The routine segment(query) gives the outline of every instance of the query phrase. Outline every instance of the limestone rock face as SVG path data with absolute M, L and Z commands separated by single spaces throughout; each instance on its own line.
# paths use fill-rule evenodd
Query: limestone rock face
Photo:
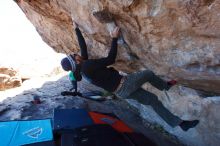
M 98 11 L 106 10 L 113 14 L 117 25 L 121 27 L 122 34 L 130 49 L 129 51 L 124 45 L 120 45 L 118 59 L 116 66 L 125 72 L 129 72 L 147 68 L 154 70 L 157 74 L 169 77 L 174 77 L 180 80 L 182 84 L 198 89 L 220 93 L 220 20 L 219 18 L 220 0 L 189 0 L 185 1 L 179 0 L 116 0 L 64 0 L 60 1 L 48 0 L 17 0 L 18 4 L 27 16 L 29 20 L 33 23 L 45 42 L 46 42 L 58 52 L 69 53 L 78 52 L 79 48 L 77 43 L 76 38 L 72 25 L 72 20 L 78 23 L 86 38 L 90 56 L 95 57 L 99 57 L 107 55 L 111 39 L 107 30 L 107 24 L 101 23 L 91 14 Z
M 0 90 L 4 90 L 12 88 L 21 86 L 22 82 L 21 78 L 17 72 L 13 69 L 12 68 L 0 67 Z
M 163 104 L 168 109 L 174 114 L 184 120 L 192 120 L 199 119 L 199 123 L 196 127 L 191 129 L 184 133 L 179 127 L 172 128 L 157 115 L 152 108 L 148 105 L 141 105 L 140 103 L 134 102 L 131 100 L 128 102 L 136 107 L 137 107 L 143 118 L 152 123 L 158 123 L 167 131 L 175 135 L 182 141 L 187 145 L 200 146 L 210 145 L 213 146 L 218 145 L 219 141 L 220 125 L 220 117 L 218 113 L 220 109 L 220 98 L 219 96 L 203 98 L 199 95 L 193 90 L 189 88 L 178 86 L 173 87 L 168 91 L 161 91 L 152 87 L 151 85 L 147 84 L 144 86 L 146 90 L 150 91 L 158 96 L 158 98 Z
M 43 40 L 58 52 L 66 53 L 66 54 L 79 52 L 79 48 L 72 23 L 74 21 L 78 24 L 84 35 L 88 46 L 88 51 L 91 58 L 106 56 L 109 50 L 111 39 L 108 31 L 112 24 L 102 23 L 95 18 L 93 13 L 104 10 L 113 15 L 115 22 L 120 28 L 126 44 L 119 44 L 118 55 L 115 67 L 127 73 L 148 68 L 165 78 L 176 78 L 180 84 L 196 89 L 220 94 L 220 10 L 220 0 L 142 0 L 64 0 L 60 1 L 50 0 L 17 0 L 16 2 L 36 28 Z M 197 129 L 190 130 L 189 132 L 184 132 L 179 129 L 172 129 L 156 117 L 148 117 L 153 112 L 145 107 L 138 106 L 144 118 L 160 124 L 168 131 L 176 136 L 188 145 L 197 145 L 201 146 L 210 145 L 214 146 L 218 145 L 220 137 L 219 125 L 220 121 L 218 112 L 220 103 L 220 97 L 212 97 L 204 99 L 193 90 L 186 90 L 182 91 L 182 86 L 167 93 L 172 97 L 168 101 L 165 95 L 150 88 L 149 90 L 157 94 L 159 98 L 167 108 L 177 115 L 184 119 L 200 119 L 200 124 Z

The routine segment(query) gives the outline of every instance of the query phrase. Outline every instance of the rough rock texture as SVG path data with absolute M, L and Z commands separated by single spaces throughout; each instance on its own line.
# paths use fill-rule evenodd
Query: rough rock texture
M 194 129 L 192 129 L 187 132 L 183 132 L 179 127 L 173 128 L 169 126 L 154 112 L 150 106 L 144 106 L 132 100 L 127 100 L 132 106 L 139 108 L 136 110 L 130 106 L 123 100 L 108 100 L 102 103 L 98 103 L 93 101 L 89 101 L 78 97 L 65 97 L 60 94 L 62 91 L 69 90 L 71 86 L 67 76 L 63 77 L 63 74 L 48 78 L 38 78 L 25 81 L 21 87 L 3 92 L 0 91 L 0 121 L 10 120 L 50 118 L 52 117 L 54 108 L 85 108 L 90 110 L 94 110 L 102 112 L 113 112 L 133 128 L 143 133 L 155 141 L 160 146 L 179 146 L 180 144 L 172 142 L 174 139 L 162 131 L 157 132 L 163 128 L 158 127 L 156 131 L 152 130 L 149 126 L 155 128 L 155 123 L 162 125 L 162 127 L 170 133 L 177 136 L 184 144 L 191 146 L 217 146 L 219 142 L 220 124 L 220 118 L 218 112 L 220 110 L 219 105 L 220 104 L 219 97 L 201 98 L 192 89 L 181 87 L 175 87 L 168 93 L 170 100 L 163 92 L 153 89 L 147 84 L 146 89 L 151 90 L 158 95 L 160 100 L 163 100 L 164 105 L 170 109 L 174 113 L 184 119 L 193 119 L 200 118 L 200 124 Z M 84 92 L 94 90 L 102 90 L 89 84 L 85 81 L 79 83 L 79 91 Z M 38 95 L 43 103 L 39 105 L 32 105 L 30 101 L 32 101 L 34 95 Z M 17 94 L 14 93 L 15 90 Z
M 128 45 L 128 48 L 124 45 L 120 45 L 117 60 L 115 67 L 125 72 L 131 72 L 142 69 L 148 68 L 165 78 L 174 78 L 178 79 L 180 84 L 196 89 L 216 93 L 220 93 L 220 14 L 220 0 L 116 0 L 64 0 L 60 1 L 52 0 L 17 0 L 17 2 L 28 18 L 32 22 L 43 39 L 46 42 L 58 52 L 69 53 L 79 51 L 72 25 L 72 21 L 77 22 L 84 34 L 88 45 L 89 55 L 92 57 L 101 57 L 107 55 L 109 46 L 111 40 L 108 31 L 108 25 L 99 22 L 91 13 L 106 9 L 105 10 L 113 14 L 116 22 L 121 28 L 124 38 Z M 171 111 L 185 119 L 200 119 L 200 123 L 197 128 L 184 133 L 179 129 L 172 129 L 156 116 L 150 118 L 146 116 L 154 113 L 146 106 L 139 108 L 144 118 L 160 124 L 167 130 L 189 145 L 211 145 L 213 146 L 218 145 L 220 132 L 219 125 L 220 121 L 218 112 L 220 103 L 220 97 L 211 97 L 204 99 L 193 90 L 184 88 L 180 86 L 169 92 L 171 99 L 167 100 L 163 94 L 150 88 L 148 89 L 158 94 L 161 100 Z M 206 93 L 201 95 L 207 97 Z
M 16 89 L 9 90 L 2 94 L 0 91 L 0 96 L 9 97 L 0 103 L 0 121 L 15 120 L 39 119 L 52 118 L 53 116 L 53 109 L 56 108 L 68 109 L 77 108 L 82 108 L 95 111 L 107 113 L 113 113 L 117 116 L 132 128 L 142 133 L 147 137 L 152 140 L 160 146 L 184 146 L 175 138 L 166 133 L 162 133 L 156 130 L 146 121 L 142 120 L 138 114 L 129 107 L 127 103 L 123 101 L 113 100 L 107 100 L 101 103 L 84 99 L 85 98 L 66 96 L 60 96 L 62 91 L 70 89 L 70 81 L 68 80 L 68 76 L 63 77 L 63 74 L 59 74 L 59 75 L 51 77 L 32 79 L 25 81 L 22 87 L 23 92 L 14 96 L 12 90 Z M 79 85 L 81 93 L 89 90 L 102 90 L 94 86 L 92 86 L 84 81 L 81 81 Z M 33 95 L 38 95 L 42 102 L 42 104 L 34 105 L 29 101 L 33 100 Z
M 117 66 L 122 70 L 128 72 L 145 68 L 149 68 L 153 70 L 158 74 L 178 78 L 182 84 L 195 88 L 220 93 L 220 31 L 220 21 L 219 17 L 220 1 L 218 0 L 164 0 L 117 0 L 65 0 L 61 1 L 49 0 L 18 0 L 18 4 L 22 9 L 29 19 L 35 26 L 42 38 L 46 42 L 57 51 L 67 53 L 76 52 L 79 50 L 72 26 L 72 20 L 78 23 L 86 36 L 89 49 L 90 55 L 95 56 L 103 56 L 107 54 L 110 40 L 106 25 L 98 22 L 92 14 L 95 11 L 99 11 L 105 9 L 112 13 L 115 17 L 116 23 L 121 27 L 123 35 L 126 41 L 131 48 L 132 54 L 127 51 L 123 46 L 119 49 L 118 62 Z
M 13 69 L 14 68 L 0 67 L 0 90 L 4 90 L 12 88 L 21 86 L 22 82 L 21 78 L 18 73 L 18 72 Z
M 159 100 L 173 113 L 178 116 L 182 119 L 186 120 L 190 119 L 192 120 L 197 119 L 201 120 L 198 126 L 184 133 L 179 127 L 172 128 L 157 115 L 149 105 L 147 106 L 140 105 L 139 103 L 132 101 L 134 100 L 129 100 L 129 103 L 139 109 L 139 111 L 143 118 L 152 123 L 156 123 L 160 125 L 167 131 L 175 135 L 182 141 L 187 145 L 203 146 L 207 145 L 214 146 L 219 145 L 220 139 L 219 135 L 220 133 L 220 117 L 218 112 L 220 109 L 220 96 L 216 96 L 203 98 L 194 90 L 185 87 L 179 86 L 172 87 L 166 94 L 165 91 L 160 91 L 154 88 L 150 85 L 146 84 L 145 88 L 158 96 Z

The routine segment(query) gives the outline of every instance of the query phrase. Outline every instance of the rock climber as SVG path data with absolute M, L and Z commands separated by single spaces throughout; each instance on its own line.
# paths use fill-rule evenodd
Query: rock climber
M 116 58 L 117 54 L 117 43 L 120 32 L 119 27 L 115 27 L 113 31 L 110 34 L 112 38 L 111 47 L 107 57 L 96 59 L 88 59 L 87 46 L 82 34 L 76 22 L 74 25 L 80 48 L 81 55 L 75 54 L 69 55 L 61 60 L 61 64 L 62 68 L 66 71 L 72 71 L 77 77 L 79 82 L 81 80 L 81 76 L 91 83 L 108 91 L 112 93 L 118 97 L 118 98 L 127 99 L 130 95 L 136 91 L 141 88 L 144 83 L 148 82 L 152 85 L 160 90 L 169 90 L 175 83 L 175 81 L 166 82 L 153 73 L 152 71 L 148 70 L 141 71 L 129 74 L 130 75 L 124 76 L 120 75 L 119 71 L 109 66 L 115 63 Z M 173 114 L 165 108 L 155 95 L 151 93 L 148 97 L 144 97 L 140 100 L 142 104 L 149 103 L 157 113 L 159 115 L 172 127 L 180 126 L 182 130 L 186 131 L 191 128 L 195 127 L 199 122 L 198 120 L 183 120 Z M 134 99 L 137 97 L 133 96 L 132 98 Z

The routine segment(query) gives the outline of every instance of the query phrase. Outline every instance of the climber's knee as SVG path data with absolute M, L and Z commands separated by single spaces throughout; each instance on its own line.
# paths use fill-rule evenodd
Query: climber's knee
M 155 75 L 154 72 L 153 72 L 150 70 L 145 70 L 144 72 L 145 76 L 149 78 L 149 79 L 153 79 Z

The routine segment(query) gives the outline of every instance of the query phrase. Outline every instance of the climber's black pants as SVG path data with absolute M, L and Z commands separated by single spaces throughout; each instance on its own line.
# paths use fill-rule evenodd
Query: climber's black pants
M 131 98 L 136 100 L 143 104 L 147 105 L 151 105 L 157 114 L 161 116 L 170 126 L 174 127 L 180 124 L 182 121 L 181 119 L 174 115 L 164 107 L 162 103 L 160 102 L 155 94 L 149 92 L 142 89 L 141 87 L 144 83 L 148 82 L 160 90 L 168 90 L 169 88 L 167 84 L 167 83 L 157 76 L 151 71 L 147 70 L 145 70 L 140 72 L 129 74 L 131 75 L 126 76 L 125 80 L 122 85 L 122 86 L 119 90 L 115 92 L 116 96 L 120 97 L 121 98 L 127 99 Z

